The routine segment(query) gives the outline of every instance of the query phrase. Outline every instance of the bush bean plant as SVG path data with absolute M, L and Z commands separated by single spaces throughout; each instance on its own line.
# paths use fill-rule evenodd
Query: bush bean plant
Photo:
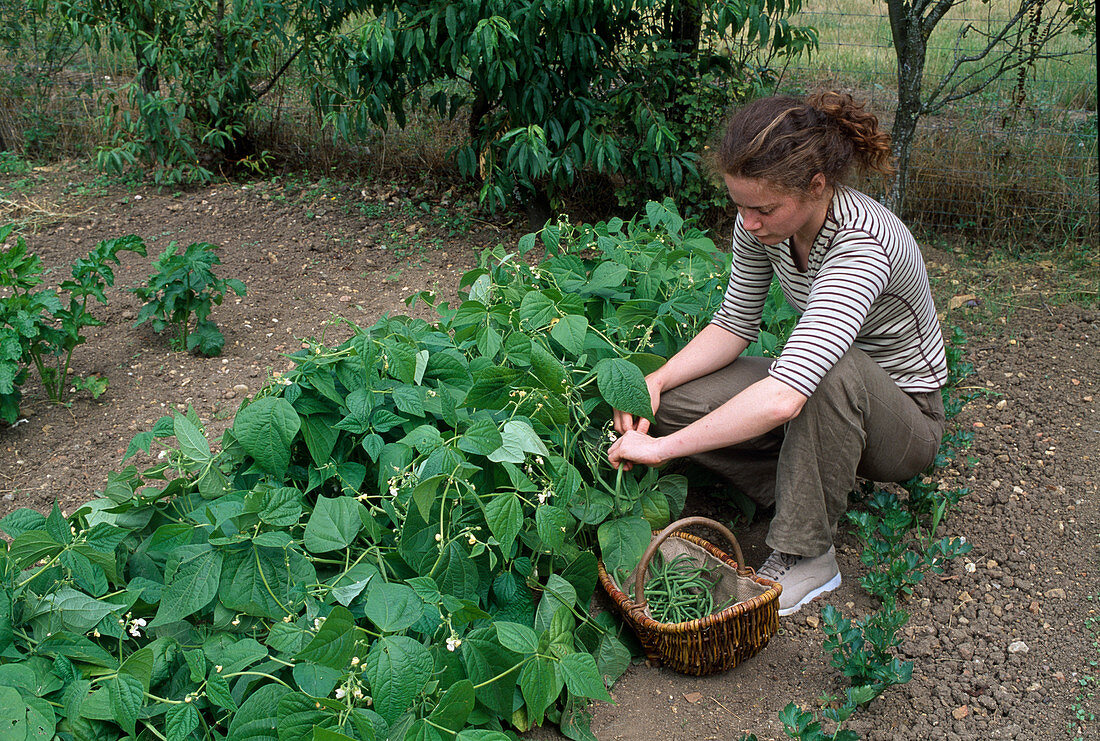
M 630 639 L 608 614 L 592 617 L 587 607 L 596 585 L 596 546 L 610 569 L 635 566 L 652 532 L 682 510 L 687 480 L 651 470 L 616 477 L 605 464 L 612 406 L 651 416 L 643 375 L 686 342 L 720 302 L 729 259 L 666 204 L 651 203 L 641 219 L 577 227 L 561 221 L 521 240 L 519 252 L 492 249 L 463 280 L 463 300 L 454 307 L 420 295 L 440 316 L 434 323 L 402 316 L 385 318 L 333 348 L 314 341 L 292 356 L 295 366 L 244 403 L 218 445 L 210 444 L 194 412 L 163 418 L 132 441 L 126 458 L 159 444 L 165 453 L 148 469 L 131 465 L 113 474 L 100 495 L 68 516 L 17 510 L 0 521 L 11 542 L 0 544 L 0 701 L 6 725 L 46 737 L 59 732 L 75 739 L 392 739 L 494 741 L 549 720 L 573 739 L 591 739 L 584 705 L 601 698 L 631 660 Z M 541 242 L 546 257 L 535 264 L 528 251 Z
M 175 342 L 179 349 L 209 357 L 219 355 L 226 339 L 209 316 L 213 306 L 221 304 L 228 290 L 242 297 L 247 292 L 244 283 L 237 279 L 223 279 L 214 275 L 212 268 L 221 262 L 215 251 L 218 247 L 209 243 L 191 243 L 180 253 L 176 242 L 172 242 L 153 264 L 154 272 L 144 286 L 137 286 L 131 290 L 146 303 L 140 311 L 135 326 L 151 321 L 155 331 L 160 332 L 169 327 L 175 328 Z M 196 325 L 191 328 L 192 318 Z
M 44 281 L 40 257 L 28 252 L 24 239 L 18 235 L 7 248 L 2 247 L 13 235 L 14 225 L 0 226 L 0 285 L 5 291 L 0 300 L 0 420 L 12 423 L 16 421 L 21 394 L 19 386 L 25 381 L 29 367 L 35 367 L 50 400 L 63 403 L 70 389 L 83 388 L 97 396 L 106 389 L 107 379 L 94 376 L 84 379 L 68 375 L 74 349 L 85 342 L 84 329 L 105 323 L 87 311 L 90 298 L 106 305 L 105 288 L 113 286 L 115 278 L 111 263 L 119 264 L 118 252 L 129 251 L 146 255 L 145 246 L 141 239 L 133 235 L 101 241 L 86 257 L 76 260 L 71 267 L 71 279 L 61 282 L 59 289 L 67 299 L 67 306 L 57 290 L 40 287 Z

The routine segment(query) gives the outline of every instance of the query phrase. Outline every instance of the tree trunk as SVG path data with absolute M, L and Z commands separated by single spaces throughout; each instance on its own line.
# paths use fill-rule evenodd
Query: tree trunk
M 898 102 L 891 134 L 893 156 L 896 169 L 885 200 L 885 205 L 900 216 L 904 205 L 911 150 L 917 125 L 922 109 L 922 82 L 927 50 L 922 21 L 918 10 L 901 0 L 887 0 L 897 60 Z

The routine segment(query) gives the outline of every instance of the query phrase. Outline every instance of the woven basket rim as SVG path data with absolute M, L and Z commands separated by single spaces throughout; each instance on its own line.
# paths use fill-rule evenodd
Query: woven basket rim
M 731 620 L 766 607 L 768 603 L 777 600 L 782 589 L 779 583 L 757 575 L 753 569 L 737 563 L 734 559 L 707 540 L 688 533 L 677 531 L 668 536 L 683 539 L 703 548 L 711 555 L 734 569 L 739 576 L 750 578 L 754 582 L 768 589 L 762 594 L 736 603 L 718 612 L 682 623 L 662 623 L 645 614 L 629 596 L 621 590 L 607 571 L 601 557 L 597 561 L 598 578 L 607 593 L 616 603 L 624 617 L 644 629 L 666 634 L 680 634 L 695 631 L 701 632 L 714 625 Z

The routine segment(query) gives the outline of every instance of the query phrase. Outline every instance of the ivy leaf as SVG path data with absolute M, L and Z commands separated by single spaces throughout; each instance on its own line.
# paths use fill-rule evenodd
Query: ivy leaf
M 614 409 L 653 421 L 653 414 L 650 395 L 642 372 L 630 361 L 620 358 L 606 358 L 596 363 L 597 387 L 606 402 Z
M 233 435 L 260 468 L 269 473 L 278 476 L 284 474 L 289 464 L 291 443 L 300 430 L 301 422 L 293 406 L 285 399 L 277 397 L 264 397 L 241 409 L 234 420 Z

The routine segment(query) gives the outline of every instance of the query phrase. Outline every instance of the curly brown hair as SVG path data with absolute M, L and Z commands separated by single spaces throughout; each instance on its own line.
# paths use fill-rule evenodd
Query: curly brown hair
M 764 180 L 781 189 L 796 193 L 806 193 L 814 176 L 820 171 L 830 185 L 842 182 L 853 164 L 862 172 L 892 173 L 890 138 L 879 126 L 877 117 L 870 113 L 849 94 L 827 91 L 816 93 L 803 100 L 794 97 L 780 96 L 758 99 L 736 111 L 727 121 L 724 134 L 717 148 L 712 165 L 720 174 Z

